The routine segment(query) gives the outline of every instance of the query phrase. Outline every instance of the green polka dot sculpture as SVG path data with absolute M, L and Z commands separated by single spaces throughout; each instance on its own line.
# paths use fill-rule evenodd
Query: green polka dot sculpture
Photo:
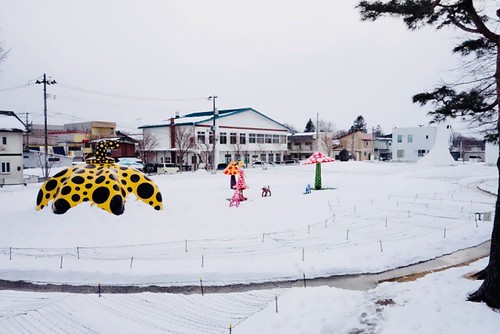
M 315 183 L 315 189 L 319 191 L 322 187 L 321 170 L 321 163 L 326 163 L 335 161 L 335 159 L 327 156 L 322 153 L 318 151 L 310 156 L 309 158 L 304 161 L 304 164 L 315 164 L 316 166 Z
M 322 185 L 321 176 L 321 165 L 318 161 L 318 163 L 316 163 L 315 183 L 315 188 L 316 190 L 320 190 Z
M 52 211 L 57 214 L 64 214 L 71 208 L 83 202 L 88 202 L 115 215 L 121 215 L 124 211 L 127 196 L 132 193 L 139 199 L 151 206 L 156 210 L 162 210 L 162 196 L 157 186 L 143 173 L 133 168 L 115 164 L 115 160 L 107 155 L 108 149 L 119 148 L 119 143 L 115 140 L 102 140 L 97 143 L 93 157 L 86 160 L 86 164 L 79 166 L 73 166 L 58 173 L 44 183 L 40 189 L 37 198 L 37 210 L 41 210 L 52 200 Z

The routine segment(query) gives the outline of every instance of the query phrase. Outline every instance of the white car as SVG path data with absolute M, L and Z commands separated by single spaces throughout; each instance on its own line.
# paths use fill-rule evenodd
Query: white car
M 116 163 L 121 166 L 131 167 L 141 171 L 143 170 L 144 166 L 141 160 L 137 158 L 133 157 L 122 157 L 120 158 L 115 158 Z

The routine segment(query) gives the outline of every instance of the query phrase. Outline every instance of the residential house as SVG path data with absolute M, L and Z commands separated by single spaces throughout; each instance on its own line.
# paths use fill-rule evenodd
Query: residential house
M 9 112 L 2 111 L 0 114 L 0 186 L 18 184 L 24 184 L 23 169 L 23 134 L 25 130 L 25 126 L 14 112 L 8 111 Z
M 47 130 L 47 143 L 49 147 L 49 154 L 58 155 L 48 159 L 62 159 L 63 156 L 71 156 L 74 161 L 83 161 L 86 155 L 92 154 L 92 149 L 90 143 L 93 139 L 116 136 L 116 122 L 92 121 L 91 122 L 71 123 L 60 125 L 48 125 Z M 45 143 L 45 129 L 44 125 L 35 124 L 31 126 L 32 131 L 30 132 L 29 136 L 25 136 L 25 146 L 29 147 L 30 151 L 43 151 Z
M 374 159 L 376 160 L 380 160 L 384 161 L 393 159 L 392 158 L 392 134 L 387 134 L 389 135 L 384 135 L 376 137 L 375 138 L 373 143 Z
M 485 162 L 485 147 L 486 143 L 485 140 L 468 137 L 458 135 L 453 137 L 452 146 L 450 151 L 452 155 L 455 160 L 468 161 Z
M 191 113 L 184 116 L 177 116 L 162 124 L 147 125 L 139 127 L 143 132 L 144 150 L 147 154 L 147 163 L 172 163 L 183 166 L 183 169 L 198 169 L 200 165 L 208 167 L 241 159 L 245 164 L 250 165 L 254 162 L 281 162 L 287 150 L 287 134 L 289 130 L 286 126 L 251 108 L 243 108 L 239 109 L 219 110 L 214 117 L 213 111 Z M 215 129 L 215 149 L 213 137 Z
M 317 151 L 320 151 L 330 157 L 333 153 L 334 142 L 334 134 L 330 132 L 321 132 L 317 133 L 313 132 L 306 132 L 304 133 L 296 133 L 288 135 L 288 154 L 287 159 L 305 160 Z
M 341 150 L 345 149 L 349 152 L 350 158 L 357 161 L 361 161 L 372 160 L 373 155 L 373 135 L 359 131 L 355 131 L 346 134 L 340 137 L 336 140 L 337 145 L 333 149 L 335 159 L 339 160 L 339 155 Z
M 436 137 L 437 127 L 430 127 L 420 126 L 418 127 L 394 128 L 392 135 L 392 161 L 398 161 L 413 162 L 426 155 L 430 151 L 434 144 Z
M 288 135 L 288 152 L 287 159 L 304 160 L 313 154 L 316 150 L 316 134 L 311 132 L 304 133 L 296 133 Z

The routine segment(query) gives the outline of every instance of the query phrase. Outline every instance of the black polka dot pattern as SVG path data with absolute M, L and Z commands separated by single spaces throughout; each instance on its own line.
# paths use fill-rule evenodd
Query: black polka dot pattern
M 132 192 L 140 200 L 157 210 L 161 210 L 163 206 L 161 193 L 153 181 L 140 172 L 130 167 L 114 165 L 114 159 L 106 156 L 108 150 L 119 146 L 118 142 L 106 140 L 97 144 L 94 158 L 87 159 L 85 165 L 71 167 L 58 173 L 43 184 L 38 193 L 36 201 L 38 210 L 44 209 L 53 199 L 52 209 L 55 214 L 63 214 L 73 207 L 84 202 L 91 202 L 100 208 L 116 215 L 123 214 L 127 196 Z

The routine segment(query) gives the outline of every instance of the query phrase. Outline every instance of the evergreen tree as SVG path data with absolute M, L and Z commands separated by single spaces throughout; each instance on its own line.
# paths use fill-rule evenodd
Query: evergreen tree
M 367 131 L 367 125 L 365 120 L 363 116 L 360 115 L 355 119 L 353 124 L 350 129 L 350 132 L 360 131 L 364 133 L 368 132 Z
M 310 118 L 306 125 L 304 132 L 315 132 L 316 129 L 314 124 L 312 120 Z
M 433 107 L 428 113 L 437 122 L 450 118 L 460 117 L 487 128 L 485 135 L 489 140 L 498 142 L 500 126 L 498 107 L 500 99 L 500 35 L 496 32 L 499 28 L 497 18 L 493 20 L 485 12 L 499 3 L 494 1 L 452 0 L 393 0 L 389 1 L 361 1 L 358 5 L 362 20 L 375 20 L 383 16 L 400 17 L 411 31 L 427 25 L 434 26 L 438 29 L 448 27 L 455 28 L 469 34 L 470 38 L 460 42 L 453 50 L 469 62 L 469 66 L 462 69 L 468 72 L 462 74 L 464 82 L 440 85 L 432 91 L 418 94 L 413 97 L 413 102 L 423 106 L 429 104 Z M 500 308 L 500 199 L 497 195 L 489 261 L 487 267 L 477 276 L 485 280 L 479 289 L 468 297 L 470 301 L 481 301 L 494 308 Z M 500 174 L 500 155 L 496 165 Z M 500 18 L 500 9 L 493 14 Z M 499 179 L 497 194 L 500 194 L 500 177 Z
M 376 137 L 380 137 L 384 135 L 383 131 L 380 125 L 377 125 L 374 130 L 374 136 Z

